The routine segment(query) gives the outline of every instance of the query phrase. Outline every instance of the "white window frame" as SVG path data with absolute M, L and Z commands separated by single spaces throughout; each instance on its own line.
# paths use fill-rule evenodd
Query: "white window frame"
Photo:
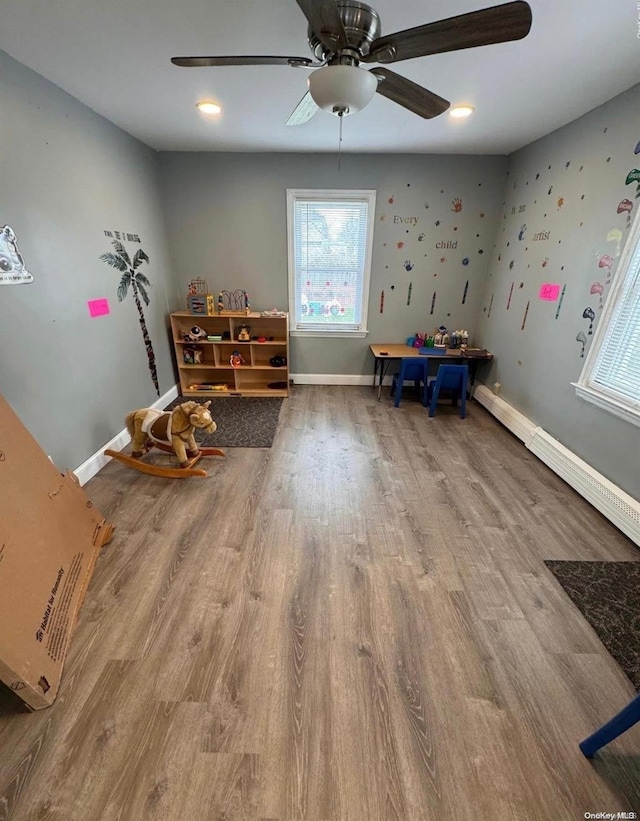
M 591 346 L 585 361 L 582 372 L 577 383 L 572 383 L 579 397 L 635 425 L 640 427 L 640 397 L 636 400 L 626 397 L 611 389 L 596 383 L 593 378 L 605 342 L 629 276 L 639 277 L 640 273 L 637 269 L 637 257 L 632 271 L 632 264 L 636 255 L 636 251 L 640 252 L 640 209 L 639 207 L 628 236 L 599 321 L 596 328 Z
M 375 220 L 376 191 L 367 189 L 287 189 L 288 274 L 289 286 L 289 311 L 291 319 L 290 335 L 296 337 L 365 338 L 369 332 L 367 324 L 371 274 L 373 239 Z M 359 328 L 353 329 L 322 324 L 314 328 L 296 327 L 295 281 L 294 208 L 296 200 L 315 200 L 323 201 L 342 201 L 365 200 L 368 204 L 365 255 L 362 289 L 362 313 Z

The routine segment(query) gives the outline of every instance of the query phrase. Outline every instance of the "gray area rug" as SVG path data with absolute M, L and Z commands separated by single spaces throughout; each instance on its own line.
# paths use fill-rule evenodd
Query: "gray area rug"
M 209 435 L 196 431 L 196 440 L 201 446 L 220 447 L 266 448 L 271 447 L 276 433 L 283 399 L 279 397 L 238 397 L 231 396 L 221 398 L 211 397 L 210 412 L 217 425 L 216 432 Z M 209 398 L 180 396 L 164 409 L 168 410 L 186 401 L 206 402 Z
M 613 656 L 635 687 L 640 693 L 640 561 L 620 562 L 588 561 L 545 561 L 546 565 L 592 627 L 608 651 Z

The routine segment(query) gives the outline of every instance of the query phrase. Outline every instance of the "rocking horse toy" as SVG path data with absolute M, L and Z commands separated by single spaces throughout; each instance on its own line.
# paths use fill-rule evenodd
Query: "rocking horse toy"
M 203 469 L 193 467 L 203 456 L 225 456 L 224 452 L 217 448 L 197 446 L 194 435 L 196 429 L 209 433 L 215 432 L 217 426 L 209 411 L 210 401 L 202 404 L 190 401 L 181 404 L 170 411 L 160 411 L 148 408 L 139 409 L 128 414 L 125 419 L 126 427 L 132 438 L 132 452 L 130 456 L 110 449 L 105 450 L 105 455 L 112 457 L 141 472 L 168 478 L 207 477 L 207 472 Z M 141 457 L 154 447 L 162 451 L 175 454 L 180 464 L 178 468 L 149 464 L 141 461 Z

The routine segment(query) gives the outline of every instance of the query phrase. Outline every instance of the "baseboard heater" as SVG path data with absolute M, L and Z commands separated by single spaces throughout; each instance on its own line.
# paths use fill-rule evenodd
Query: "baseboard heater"
M 529 419 L 497 395 L 484 385 L 479 384 L 473 393 L 474 399 L 482 405 L 527 446 L 536 430 L 536 425 Z
M 541 428 L 483 385 L 479 385 L 474 393 L 474 398 L 525 444 L 527 448 L 601 513 L 638 546 L 640 546 L 640 503 L 597 471 Z

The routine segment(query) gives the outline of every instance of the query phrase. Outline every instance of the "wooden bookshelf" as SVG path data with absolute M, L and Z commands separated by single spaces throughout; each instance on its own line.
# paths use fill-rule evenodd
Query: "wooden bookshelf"
M 216 315 L 212 316 L 196 315 L 184 311 L 171 314 L 171 329 L 180 382 L 181 394 L 185 396 L 276 396 L 285 397 L 289 395 L 289 342 L 288 316 L 264 316 L 255 312 L 240 316 Z M 184 337 L 192 326 L 199 326 L 211 336 L 222 336 L 221 341 L 185 341 Z M 202 359 L 200 363 L 190 364 L 185 361 L 185 352 L 192 348 L 200 349 Z M 250 327 L 251 341 L 238 341 L 238 333 L 242 325 Z M 243 364 L 237 367 L 231 367 L 230 359 L 234 351 L 238 351 L 244 360 Z M 287 365 L 274 368 L 269 361 L 276 355 L 285 356 Z M 279 387 L 268 387 L 276 383 L 284 383 Z M 266 341 L 259 342 L 258 337 Z

